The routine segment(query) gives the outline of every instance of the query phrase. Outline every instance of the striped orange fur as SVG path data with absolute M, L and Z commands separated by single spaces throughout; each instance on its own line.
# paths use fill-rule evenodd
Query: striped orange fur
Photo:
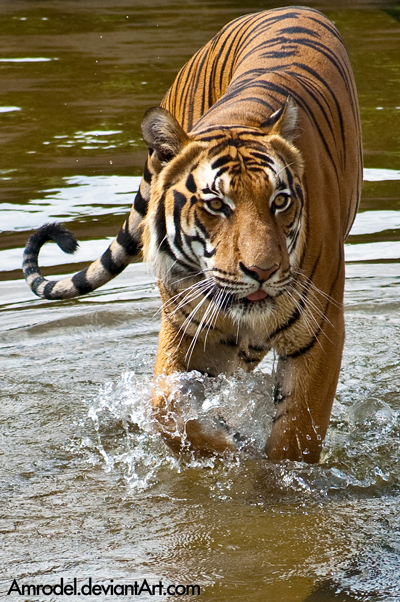
M 344 279 L 344 241 L 353 223 L 360 197 L 362 167 L 360 118 L 354 79 L 345 46 L 335 26 L 317 10 L 298 7 L 289 7 L 244 16 L 228 24 L 182 68 L 159 108 L 148 110 L 141 125 L 149 153 L 140 188 L 129 216 L 114 242 L 101 258 L 71 278 L 49 283 L 40 274 L 36 259 L 41 245 L 51 237 L 68 251 L 75 245 L 72 235 L 57 225 L 46 225 L 30 238 L 24 256 L 25 276 L 35 293 L 50 299 L 67 298 L 90 292 L 119 273 L 143 247 L 145 258 L 154 264 L 163 303 L 159 347 L 156 364 L 158 391 L 154 397 L 154 412 L 165 440 L 175 450 L 187 449 L 202 453 L 219 453 L 236 449 L 234 434 L 218 428 L 210 432 L 195 420 L 186 421 L 184 405 L 179 395 L 172 395 L 171 382 L 177 372 L 196 370 L 210 375 L 231 374 L 238 368 L 252 371 L 271 348 L 278 354 L 274 391 L 276 413 L 265 451 L 272 460 L 285 459 L 317 462 L 328 425 L 339 373 L 344 339 L 343 299 Z

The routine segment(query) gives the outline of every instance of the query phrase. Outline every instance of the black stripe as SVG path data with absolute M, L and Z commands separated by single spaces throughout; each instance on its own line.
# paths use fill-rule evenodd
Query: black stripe
M 167 232 L 166 228 L 165 207 L 165 191 L 159 201 L 156 209 L 155 220 L 155 227 L 157 234 L 157 245 L 159 249 L 163 242 L 166 238 Z
M 36 265 L 28 267 L 24 267 L 24 274 L 25 278 L 27 278 L 31 275 L 37 273 L 38 273 L 38 268 L 37 263 Z
M 240 125 L 225 125 L 218 127 L 214 125 L 205 128 L 198 132 L 196 135 L 200 141 L 213 141 L 222 140 L 227 138 L 227 134 L 234 130 L 236 135 L 240 137 L 248 136 L 251 143 L 255 137 L 265 137 L 265 133 L 257 129 L 248 126 Z M 211 133 L 213 132 L 215 133 L 209 136 L 205 136 L 205 134 Z
M 249 350 L 253 351 L 257 353 L 263 353 L 268 351 L 269 349 L 269 347 L 266 348 L 258 346 L 252 345 L 248 345 Z
M 289 189 L 292 191 L 293 191 L 293 184 L 294 182 L 293 178 L 293 174 L 290 168 L 287 166 L 285 161 L 282 162 L 285 167 L 285 172 Z
M 221 339 L 220 341 L 220 344 L 230 347 L 237 347 L 238 345 L 236 338 L 229 338 L 225 339 Z
M 223 139 L 226 137 L 226 133 L 214 134 L 211 136 L 203 136 L 203 132 L 206 133 L 210 132 L 215 131 L 215 127 L 213 126 L 211 127 L 206 129 L 202 132 L 198 134 L 196 134 L 202 142 L 208 142 Z M 217 131 L 220 131 L 219 127 Z M 223 129 L 227 129 L 229 128 L 225 128 Z
M 292 254 L 297 245 L 297 243 L 300 233 L 300 228 L 297 229 L 297 230 L 292 233 L 289 234 L 287 238 L 292 237 L 288 250 L 289 255 Z
M 222 209 L 222 213 L 228 218 L 233 214 L 233 210 L 226 204 L 225 203 Z
M 324 309 L 322 318 L 317 329 L 307 345 L 296 351 L 291 354 L 286 355 L 281 357 L 281 359 L 285 360 L 290 358 L 291 359 L 297 358 L 306 353 L 313 348 L 316 343 L 325 323 L 327 318 L 326 315 L 331 301 L 329 297 Z M 339 275 L 341 266 L 339 261 L 338 269 L 334 280 L 330 288 L 329 296 L 330 297 L 336 285 Z
M 303 201 L 303 192 L 301 186 L 298 184 L 296 184 L 294 188 L 296 195 L 297 196 L 299 200 Z
M 220 168 L 215 175 L 215 177 L 216 179 L 221 177 L 225 172 L 229 171 L 232 167 L 232 166 L 227 165 L 225 166 Z
M 216 73 L 218 66 L 218 58 L 215 58 L 212 63 L 211 70 L 206 82 L 208 86 L 206 91 L 206 86 L 204 86 L 203 97 L 203 107 L 206 106 L 207 108 L 211 107 L 214 101 L 214 94 L 218 93 L 216 89 Z M 211 56 L 214 54 L 215 50 L 219 43 L 219 37 L 217 34 L 210 42 L 210 49 L 209 51 Z M 217 53 L 217 57 L 221 56 L 226 43 L 226 39 L 220 46 L 220 50 Z M 207 103 L 205 102 L 205 98 L 206 94 L 208 97 Z M 227 54 L 229 55 L 229 51 Z
M 262 360 L 259 358 L 253 358 L 247 355 L 245 351 L 244 350 L 240 350 L 238 354 L 238 357 L 247 364 L 256 363 L 258 363 Z
M 190 246 L 194 254 L 198 256 L 198 255 L 193 249 L 193 242 L 197 242 L 201 244 L 203 248 L 203 256 L 209 258 L 216 254 L 216 248 L 211 251 L 207 251 L 206 244 L 205 240 L 203 239 L 198 235 L 194 236 L 188 235 L 186 235 L 186 240 L 190 243 L 189 247 Z
M 31 287 L 32 291 L 36 294 L 37 289 L 45 280 L 46 279 L 42 276 L 39 276 L 32 282 Z
M 51 294 L 53 289 L 57 283 L 57 281 L 49 281 L 45 286 L 43 290 L 43 297 L 47 299 L 53 299 L 62 298 L 62 296 L 57 297 L 57 295 L 54 296 Z
M 227 40 L 229 40 L 230 44 L 230 50 L 235 43 L 239 35 L 240 38 L 235 49 L 236 58 L 238 58 L 240 50 L 238 49 L 243 45 L 243 41 L 246 36 L 247 32 L 251 32 L 254 31 L 254 22 L 258 19 L 257 15 L 249 15 L 248 19 L 240 18 L 240 22 L 239 27 L 235 27 L 235 33 L 234 37 L 232 41 L 230 36 L 227 36 Z M 219 85 L 221 89 L 223 82 L 223 77 L 225 73 L 226 64 L 230 54 L 231 54 L 231 50 L 226 55 L 221 67 L 220 80 Z
M 288 394 L 284 394 L 282 390 L 282 385 L 279 383 L 274 386 L 273 391 L 273 399 L 274 405 L 278 405 L 282 403 L 287 399 L 289 395 Z
M 139 245 L 135 238 L 129 233 L 128 228 L 128 223 L 126 223 L 120 230 L 118 234 L 116 239 L 118 243 L 122 246 L 126 253 L 131 256 L 139 255 Z
M 286 48 L 285 50 L 275 51 L 269 51 L 262 54 L 263 58 L 275 60 L 280 59 L 285 59 L 294 56 L 296 56 L 297 52 L 295 45 L 291 50 L 286 44 Z
M 294 63 L 294 65 L 307 72 L 311 74 L 314 78 L 322 83 L 329 92 L 336 106 L 340 123 L 340 127 L 339 131 L 342 135 L 342 144 L 345 149 L 344 129 L 343 122 L 343 117 L 341 107 L 336 95 L 332 89 L 323 78 L 319 76 L 317 72 L 313 69 L 304 64 L 298 63 Z M 308 88 L 308 92 L 315 102 L 319 107 L 324 116 L 328 126 L 331 131 L 332 137 L 335 138 L 335 134 L 337 130 L 332 127 L 331 121 L 328 117 L 324 108 L 318 98 L 317 95 L 311 92 L 309 85 Z M 287 72 L 294 76 L 297 80 L 298 74 L 296 78 L 295 72 Z M 308 81 L 302 76 L 303 85 Z
M 327 21 L 323 21 L 319 19 L 309 16 L 308 18 L 312 21 L 316 22 L 317 23 L 331 33 L 337 40 L 341 42 L 344 47 L 344 41 L 336 27 L 331 22 Z M 324 16 L 318 11 L 314 11 L 317 12 L 320 16 Z
M 205 239 L 209 239 L 209 234 L 202 222 L 200 220 L 196 212 L 194 216 L 195 225 L 197 228 L 203 235 Z
M 175 98 L 178 98 L 180 102 L 176 106 L 175 116 L 178 117 L 178 113 L 182 118 L 182 122 L 187 118 L 186 122 L 187 126 L 187 131 L 191 131 L 191 123 L 193 119 L 193 110 L 190 110 L 190 106 L 193 104 L 193 89 L 192 85 L 193 79 L 193 72 L 196 68 L 199 57 L 203 51 L 203 49 L 196 52 L 190 62 L 183 67 L 181 73 L 185 75 L 185 78 L 181 81 L 179 86 L 174 84 L 171 91 Z M 189 107 L 189 112 L 187 108 L 187 107 Z
M 197 79 L 193 79 L 194 74 L 191 73 L 191 86 L 190 91 L 196 93 L 200 86 L 200 81 L 201 79 L 207 71 L 207 69 L 203 69 L 204 65 L 208 60 L 208 52 L 205 51 L 204 54 L 199 63 L 195 62 L 191 67 L 195 67 L 198 74 L 196 78 Z M 186 110 L 189 109 L 187 119 L 188 132 L 192 129 L 193 125 L 193 112 L 194 102 L 188 102 L 185 98 L 184 106 Z M 201 113 L 202 114 L 204 113 L 204 109 L 205 103 L 203 94 Z M 204 82 L 203 89 L 204 91 L 206 86 Z
M 305 27 L 295 26 L 290 26 L 292 27 L 287 27 L 280 30 L 279 33 L 281 34 L 285 34 L 287 33 L 291 35 L 296 34 L 303 34 L 307 35 L 307 34 L 313 37 L 319 37 L 320 39 L 320 35 L 313 30 L 310 29 Z
M 255 158 L 268 165 L 269 166 L 274 164 L 274 160 L 268 155 L 265 153 L 250 148 L 251 156 Z
M 267 164 L 263 165 L 254 161 L 249 161 L 247 160 L 245 164 L 246 170 L 249 173 L 257 174 L 259 177 L 260 173 L 262 177 L 266 175 L 265 170 L 266 168 L 271 169 Z
M 212 169 L 216 169 L 226 165 L 232 161 L 232 159 L 231 155 L 225 155 L 220 157 L 211 163 L 211 167 Z M 231 140 L 225 142 L 225 143 L 229 144 Z M 223 145 L 226 146 L 226 144 Z
M 192 173 L 190 173 L 186 181 L 186 188 L 187 188 L 189 192 L 194 193 L 197 191 L 197 187 Z
M 174 245 L 185 257 L 186 255 L 182 249 L 181 230 L 181 213 L 182 209 L 186 203 L 187 199 L 183 194 L 175 190 L 173 192 L 174 200 L 173 219 L 175 228 Z M 189 261 L 193 261 L 190 258 Z
M 143 217 L 147 214 L 148 203 L 147 200 L 145 200 L 141 194 L 140 190 L 139 190 L 136 195 L 133 205 L 134 205 L 134 209 Z
M 233 276 L 231 277 L 235 278 L 235 274 L 225 271 L 216 267 L 214 267 L 213 270 L 215 272 L 217 272 L 224 275 L 229 276 Z
M 151 184 L 152 176 L 152 175 L 148 168 L 148 161 L 146 161 L 143 173 L 143 177 L 144 181 L 148 184 Z
M 283 36 L 277 37 L 272 38 L 274 39 L 266 40 L 260 36 L 262 41 L 258 45 L 251 48 L 244 56 L 240 58 L 240 61 L 244 61 L 251 57 L 252 55 L 256 54 L 263 49 L 268 48 L 274 47 L 281 48 L 289 46 L 293 46 L 292 39 Z M 268 70 L 272 71 L 277 70 L 281 70 L 285 65 L 279 65 L 275 67 L 269 66 Z M 242 77 L 246 77 L 247 73 L 244 73 Z M 267 32 L 268 37 L 270 32 Z
M 345 84 L 346 89 L 349 93 L 350 88 L 348 85 L 348 79 L 344 69 L 343 63 L 337 59 L 336 55 L 324 44 L 315 40 L 310 40 L 306 38 L 300 38 L 292 41 L 300 45 L 308 47 L 321 54 L 327 58 L 331 64 L 335 67 L 341 76 Z
M 310 341 L 307 345 L 300 349 L 290 354 L 283 356 L 284 359 L 294 359 L 303 355 L 313 348 L 315 344 L 322 329 L 322 325 L 320 325 L 320 326 L 314 334 Z
M 284 411 L 280 414 L 273 417 L 272 421 L 273 425 L 275 424 L 281 419 L 285 416 L 288 415 L 289 411 L 287 408 L 285 411 Z M 288 397 L 284 397 L 282 401 L 286 401 L 284 400 Z
M 173 192 L 174 200 L 174 208 L 173 215 L 175 230 L 174 245 L 184 257 L 185 261 L 180 260 L 176 257 L 177 261 L 191 268 L 195 267 L 197 268 L 195 261 L 187 254 L 183 247 L 183 237 L 187 237 L 186 236 L 182 228 L 181 217 L 181 213 L 183 208 L 187 202 L 187 197 L 178 191 L 174 190 Z
M 235 285 L 236 283 L 234 279 L 230 280 L 226 278 L 222 277 L 217 274 L 215 274 L 215 279 L 219 281 L 218 282 L 223 284 L 223 285 L 227 284 L 231 285 Z
M 246 50 L 248 41 L 252 41 L 258 37 L 260 37 L 266 32 L 268 37 L 268 31 L 272 25 L 286 19 L 296 19 L 299 17 L 299 13 L 294 11 L 292 12 L 287 12 L 284 8 L 282 14 L 278 14 L 283 10 L 281 9 L 275 9 L 275 11 L 271 11 L 263 20 L 250 30 L 249 34 L 242 39 L 241 42 L 242 47 Z M 244 58 L 240 56 L 238 52 L 237 61 L 241 63 Z M 276 11 L 277 14 L 271 14 Z M 263 44 L 265 44 L 265 38 Z
M 321 252 L 321 248 L 315 262 L 308 281 L 306 283 L 303 289 L 301 298 L 297 305 L 296 309 L 285 323 L 276 328 L 276 329 L 268 338 L 272 339 L 282 331 L 286 330 L 294 324 L 300 317 L 304 308 L 309 288 L 310 288 L 312 279 L 320 260 Z
M 263 107 L 263 112 L 269 112 L 273 110 L 272 106 L 267 99 L 256 96 L 247 96 L 244 98 L 237 98 L 238 94 L 237 90 L 232 89 L 230 93 L 225 94 L 213 107 L 221 106 L 228 103 L 230 100 L 234 103 L 253 102 Z M 253 93 L 257 91 L 253 88 L 263 88 L 267 87 L 265 82 L 259 82 L 255 83 L 252 83 Z M 289 88 L 281 88 L 283 97 L 287 97 L 291 92 Z M 266 135 L 262 133 L 261 135 Z
M 220 68 L 219 89 L 221 89 L 223 84 L 223 79 L 226 74 L 225 72 L 228 59 L 232 56 L 232 47 L 234 47 L 238 36 L 241 36 L 238 46 L 242 43 L 243 30 L 246 31 L 248 30 L 253 31 L 252 22 L 257 19 L 257 15 L 252 14 L 246 17 L 239 17 L 222 28 L 222 29 L 213 39 L 211 43 L 217 47 L 219 43 L 222 50 L 219 50 L 216 62 Z M 222 52 L 226 44 L 229 44 L 229 49 L 225 54 L 221 64 L 219 60 L 222 54 Z M 214 81 L 210 77 L 208 81 Z M 220 44 L 221 39 L 225 40 Z
M 172 259 L 175 260 L 177 259 L 172 249 L 171 248 L 167 238 L 163 238 L 159 246 L 159 250 L 161 253 L 165 253 L 167 255 Z
M 71 280 L 74 286 L 78 289 L 79 295 L 83 295 L 93 291 L 94 289 L 86 277 L 88 269 L 89 268 L 85 268 L 73 276 Z
M 103 254 L 100 259 L 100 261 L 104 269 L 108 272 L 113 276 L 120 274 L 124 269 L 127 265 L 124 263 L 116 263 L 112 257 L 112 253 L 109 247 Z
M 241 137 L 239 132 L 239 136 L 234 138 L 232 137 L 227 138 L 216 145 L 210 153 L 212 157 L 221 152 L 226 148 L 232 147 L 240 149 L 240 148 L 244 148 L 251 153 L 259 151 L 266 157 L 265 146 L 257 141 L 254 141 L 251 133 L 250 138 Z M 245 131 L 241 134 L 248 134 Z

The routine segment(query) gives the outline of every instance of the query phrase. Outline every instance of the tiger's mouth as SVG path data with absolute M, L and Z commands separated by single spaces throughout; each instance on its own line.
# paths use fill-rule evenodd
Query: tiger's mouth
M 270 296 L 264 290 L 260 289 L 259 289 L 254 292 L 246 296 L 246 299 L 251 302 L 255 302 L 260 301 Z
M 266 294 L 266 296 L 256 300 L 252 300 L 247 297 L 235 297 L 230 304 L 226 306 L 226 313 L 236 320 L 248 319 L 253 318 L 260 317 L 267 314 L 268 315 L 274 311 L 276 302 L 274 297 Z M 255 291 L 259 293 L 263 291 Z
M 263 280 L 253 284 L 243 280 L 235 280 L 232 278 L 228 279 L 228 273 L 221 270 L 215 270 L 213 274 L 204 274 L 206 280 L 213 283 L 209 292 L 209 299 L 216 303 L 222 311 L 226 310 L 228 311 L 233 307 L 248 311 L 252 308 L 256 311 L 269 308 L 275 304 L 276 298 L 281 296 L 287 289 L 291 279 L 287 274 L 281 275 L 279 281 L 270 283 Z M 256 290 L 254 284 L 259 287 Z
M 275 297 L 260 289 L 259 289 L 254 292 L 244 296 L 237 294 L 229 293 L 225 293 L 222 300 L 217 290 L 212 296 L 212 299 L 219 307 L 221 311 L 229 313 L 230 310 L 234 309 L 241 310 L 242 312 L 263 310 L 274 305 Z M 280 296 L 280 292 L 275 296 Z

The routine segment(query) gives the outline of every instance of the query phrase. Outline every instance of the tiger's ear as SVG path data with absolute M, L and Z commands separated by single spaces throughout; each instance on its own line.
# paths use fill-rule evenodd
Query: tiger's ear
M 156 107 L 148 110 L 144 116 L 141 127 L 144 140 L 150 150 L 155 152 L 158 158 L 161 163 L 167 163 L 177 155 L 189 142 L 189 138 L 173 115 L 166 110 L 160 107 Z
M 298 108 L 291 96 L 288 96 L 284 105 L 269 117 L 262 125 L 262 129 L 268 130 L 268 134 L 271 135 L 277 134 L 290 142 L 296 137 L 297 129 Z

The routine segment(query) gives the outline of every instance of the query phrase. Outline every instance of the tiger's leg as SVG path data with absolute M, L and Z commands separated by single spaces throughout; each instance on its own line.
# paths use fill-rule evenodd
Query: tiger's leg
M 177 454 L 193 453 L 203 456 L 208 456 L 214 454 L 220 455 L 224 453 L 237 451 L 237 446 L 229 434 L 222 429 L 218 429 L 216 424 L 214 429 L 205 428 L 203 424 L 192 415 L 192 411 L 180 394 L 161 385 L 162 391 L 153 398 L 153 416 L 156 422 L 157 429 L 168 446 Z
M 192 341 L 192 337 L 178 335 L 179 344 L 177 344 L 177 332 L 171 323 L 166 320 L 162 320 L 156 364 L 153 391 L 153 415 L 157 429 L 169 447 L 178 454 L 193 452 L 200 455 L 221 454 L 227 451 L 237 451 L 237 446 L 233 438 L 228 431 L 217 425 L 206 425 L 198 420 L 196 416 L 196 405 L 201 403 L 201 390 L 197 399 L 193 399 L 193 392 L 189 391 L 187 386 L 182 387 L 178 376 L 191 370 L 217 374 L 224 371 L 221 366 L 230 360 L 215 352 L 212 344 L 208 344 L 206 353 L 202 342 L 197 344 L 190 355 L 190 363 L 187 362 L 187 353 Z M 207 363 L 210 357 L 218 357 L 219 366 L 210 371 Z
M 286 355 L 281 354 L 278 362 L 275 391 L 276 413 L 271 434 L 266 445 L 266 453 L 271 460 L 278 461 L 284 459 L 304 461 L 310 463 L 318 462 L 323 442 L 328 426 L 339 374 L 344 340 L 344 323 L 343 310 L 337 305 L 330 304 L 330 310 L 316 337 L 311 340 L 308 346 Z

